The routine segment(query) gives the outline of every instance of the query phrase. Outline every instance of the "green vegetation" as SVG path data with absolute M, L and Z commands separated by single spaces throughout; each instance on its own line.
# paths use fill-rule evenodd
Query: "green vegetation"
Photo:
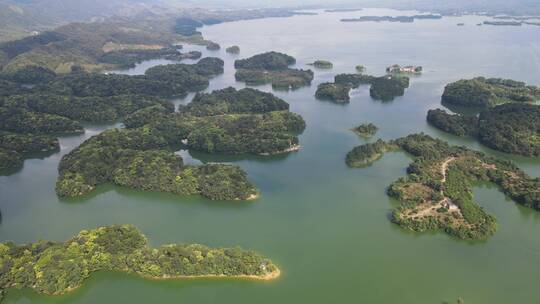
M 357 65 L 355 68 L 357 72 L 358 73 L 362 74 L 363 73 L 366 71 L 366 67 L 362 65 Z
M 349 167 L 358 168 L 367 167 L 380 158 L 381 158 L 388 149 L 388 145 L 383 141 L 379 139 L 376 143 L 370 143 L 356 147 L 346 155 L 346 162 Z
M 332 62 L 324 60 L 316 60 L 316 61 L 308 65 L 312 65 L 316 68 L 323 69 L 329 69 L 333 68 L 333 66 Z
M 442 102 L 449 105 L 463 106 L 483 109 L 495 106 L 499 104 L 515 102 L 520 103 L 533 103 L 540 99 L 540 88 L 532 86 L 527 86 L 525 83 L 507 79 L 489 78 L 480 77 L 467 80 L 461 80 L 447 85 L 442 96 Z
M 18 153 L 14 151 L 8 149 L 0 148 L 0 173 L 2 173 L 6 171 L 12 171 L 21 168 L 23 165 L 23 160 L 22 156 Z
M 221 46 L 218 44 L 214 42 L 209 42 L 206 47 L 208 49 L 206 50 L 216 51 L 221 49 Z
M 299 149 L 299 140 L 295 134 L 302 132 L 305 128 L 305 122 L 299 115 L 289 112 L 287 103 L 271 94 L 248 88 L 240 90 L 232 88 L 228 88 L 207 94 L 197 94 L 191 103 L 186 106 L 180 108 L 178 113 L 172 114 L 165 118 L 157 118 L 161 121 L 152 122 L 149 126 L 163 131 L 166 137 L 177 141 L 182 140 L 184 145 L 191 149 L 211 153 L 240 154 L 250 153 L 263 155 L 285 153 Z
M 392 221 L 405 228 L 416 231 L 441 230 L 460 239 L 485 239 L 496 231 L 496 219 L 473 201 L 472 190 L 473 183 L 482 181 L 496 183 L 504 193 L 521 205 L 540 211 L 540 179 L 529 177 L 515 165 L 508 161 L 504 161 L 461 147 L 451 146 L 442 141 L 423 134 L 415 134 L 387 142 L 380 141 L 355 148 L 347 156 L 347 163 L 354 167 L 364 167 L 377 159 L 385 152 L 400 149 L 410 153 L 415 160 L 407 169 L 407 177 L 399 179 L 389 187 L 388 194 L 401 201 L 401 205 L 392 211 Z
M 122 186 L 149 191 L 167 192 L 185 195 L 199 194 L 213 200 L 241 200 L 252 199 L 257 196 L 257 192 L 253 185 L 248 181 L 246 175 L 239 167 L 226 165 L 213 164 L 194 167 L 183 165 L 181 157 L 168 150 L 168 143 L 161 133 L 146 127 L 126 130 L 111 129 L 91 138 L 62 158 L 59 167 L 59 177 L 56 187 L 57 194 L 62 197 L 70 197 L 83 196 L 94 190 L 99 184 L 112 183 Z
M 180 108 L 179 112 L 185 112 L 195 116 L 212 116 L 228 114 L 264 113 L 274 111 L 284 111 L 289 109 L 289 105 L 283 100 L 274 96 L 273 94 L 263 92 L 249 88 L 238 90 L 230 87 L 222 90 L 215 91 L 210 94 L 204 93 L 198 93 L 189 104 Z
M 457 114 L 449 114 L 444 110 L 440 109 L 428 110 L 427 120 L 430 124 L 443 131 L 459 136 L 475 136 L 478 131 L 478 117 L 474 116 L 469 116 Z
M 393 100 L 395 97 L 404 95 L 405 89 L 409 87 L 409 78 L 404 76 L 389 75 L 380 77 L 377 77 L 358 73 L 356 74 L 342 74 L 336 75 L 334 80 L 336 84 L 347 85 L 351 86 L 353 89 L 359 87 L 360 85 L 371 84 L 370 91 L 370 96 L 376 100 L 389 101 Z
M 395 97 L 404 95 L 405 89 L 409 87 L 409 77 L 387 76 L 382 77 L 377 77 L 372 80 L 371 84 L 370 92 L 370 96 L 375 99 L 385 101 L 392 101 Z
M 295 58 L 285 54 L 274 52 L 263 53 L 256 55 L 250 58 L 237 60 L 235 62 L 235 67 L 237 70 L 235 77 L 237 81 L 245 82 L 249 85 L 259 85 L 271 83 L 274 88 L 279 89 L 296 89 L 303 86 L 310 85 L 314 76 L 313 71 L 287 68 L 296 62 Z
M 235 61 L 235 69 L 261 70 L 283 70 L 296 63 L 296 59 L 293 57 L 282 53 L 274 52 L 266 52 L 268 53 L 259 54 L 249 58 L 245 59 L 240 59 Z
M 271 261 L 257 253 L 236 248 L 212 248 L 196 244 L 177 244 L 165 245 L 155 249 L 149 248 L 147 238 L 131 225 L 115 225 L 91 230 L 83 230 L 66 242 L 58 242 L 42 241 L 25 245 L 17 245 L 11 242 L 0 243 L 0 259 L 2 266 L 0 277 L 0 298 L 9 288 L 30 288 L 39 293 L 50 295 L 59 295 L 67 293 L 79 287 L 96 271 L 116 271 L 136 274 L 147 279 L 174 279 L 194 277 L 214 277 L 270 280 L 279 276 L 279 269 Z
M 351 87 L 347 85 L 343 85 L 334 83 L 321 83 L 318 87 L 315 95 L 317 99 L 328 100 L 338 103 L 349 103 L 350 99 L 349 92 L 350 94 Z
M 302 132 L 306 125 L 301 117 L 288 111 L 289 104 L 271 94 L 251 89 L 236 90 L 232 87 L 210 93 L 197 94 L 191 103 L 174 112 L 160 105 L 144 108 L 126 117 L 126 130 L 109 130 L 91 138 L 62 158 L 59 167 L 60 174 L 56 189 L 59 196 L 70 197 L 84 195 L 92 191 L 100 184 L 111 183 L 132 188 L 181 194 L 198 194 L 214 200 L 254 199 L 257 195 L 257 191 L 246 178 L 246 174 L 239 167 L 223 165 L 183 166 L 181 157 L 171 152 L 178 147 L 183 145 L 190 149 L 211 153 L 242 154 L 246 153 L 263 154 L 284 153 L 298 149 L 298 138 L 294 133 Z
M 484 111 L 478 116 L 467 116 L 459 114 L 449 114 L 442 110 L 430 110 L 427 117 L 429 122 L 436 127 L 444 131 L 460 136 L 472 136 L 476 137 L 484 144 L 489 147 L 499 151 L 527 156 L 540 156 L 540 106 L 528 104 L 512 103 L 496 106 Z
M 118 68 L 122 68 L 122 69 L 135 67 L 136 64 L 146 60 L 156 59 L 161 58 L 169 60 L 173 60 L 180 61 L 184 59 L 201 59 L 202 53 L 198 51 L 194 51 L 186 53 L 179 52 L 177 47 L 172 46 L 153 49 L 123 49 L 115 51 L 111 51 L 103 54 L 97 59 L 101 63 L 114 65 Z
M 240 47 L 236 45 L 232 46 L 226 48 L 226 52 L 232 54 L 239 54 L 240 52 Z
M 366 123 L 358 126 L 352 129 L 353 132 L 360 136 L 365 138 L 369 138 L 373 136 L 378 131 L 378 127 L 372 123 Z
M 40 134 L 73 133 L 82 133 L 84 129 L 79 121 L 92 122 L 111 122 L 120 120 L 131 114 L 148 108 L 149 110 L 140 112 L 133 118 L 140 122 L 144 113 L 148 114 L 157 109 L 166 115 L 175 109 L 172 103 L 160 98 L 184 95 L 189 91 L 205 88 L 208 84 L 210 77 L 223 72 L 223 61 L 216 58 L 205 58 L 193 65 L 175 64 L 154 67 L 148 70 L 145 75 L 137 76 L 75 72 L 64 75 L 57 75 L 52 71 L 39 67 L 27 67 L 14 72 L 0 74 L 0 131 L 15 132 L 19 139 L 26 138 L 20 145 L 32 144 Z M 32 148 L 27 151 L 20 151 L 11 147 L 5 147 L 11 154 L 3 150 L 0 167 L 5 168 L 19 167 L 17 160 L 29 152 L 37 152 Z M 6 159 L 10 155 L 17 155 L 13 162 Z M 27 83 L 35 86 L 26 87 Z

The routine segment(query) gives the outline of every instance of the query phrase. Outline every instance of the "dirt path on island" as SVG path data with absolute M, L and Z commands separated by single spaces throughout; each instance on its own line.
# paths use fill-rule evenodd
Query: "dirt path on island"
M 450 157 L 443 162 L 441 166 L 441 173 L 443 177 L 441 181 L 443 183 L 447 182 L 446 181 L 446 172 L 450 163 L 456 159 L 455 157 Z

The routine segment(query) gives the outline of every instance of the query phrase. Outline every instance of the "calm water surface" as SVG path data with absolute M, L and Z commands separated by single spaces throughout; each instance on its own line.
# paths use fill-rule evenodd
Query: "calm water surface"
M 411 159 L 403 153 L 389 153 L 368 169 L 348 169 L 344 162 L 345 154 L 353 147 L 365 142 L 348 130 L 361 122 L 373 122 L 381 128 L 376 137 L 390 139 L 416 132 L 422 132 L 514 161 L 531 176 L 540 176 L 540 158 L 513 157 L 484 148 L 473 140 L 449 136 L 427 125 L 425 118 L 428 109 L 440 107 L 440 96 L 446 83 L 479 75 L 512 78 L 540 86 L 540 27 L 529 26 L 515 27 L 475 26 L 485 17 L 470 16 L 418 21 L 411 23 L 340 23 L 340 18 L 368 15 L 400 15 L 404 12 L 381 10 L 366 10 L 361 12 L 337 13 L 235 22 L 203 28 L 204 35 L 225 47 L 236 44 L 242 48 L 239 56 L 204 50 L 204 56 L 218 56 L 226 61 L 226 73 L 211 81 L 209 91 L 229 86 L 244 87 L 234 81 L 233 60 L 270 50 L 281 51 L 297 57 L 299 69 L 318 58 L 333 61 L 334 70 L 316 70 L 314 84 L 293 92 L 274 92 L 291 104 L 291 110 L 302 115 L 308 124 L 301 138 L 302 151 L 278 157 L 219 157 L 181 152 L 193 162 L 215 160 L 233 162 L 244 168 L 262 193 L 261 199 L 252 203 L 213 202 L 200 198 L 141 192 L 113 186 L 103 186 L 90 197 L 74 200 L 59 200 L 53 191 L 60 157 L 89 137 L 112 126 L 89 125 L 85 135 L 61 138 L 61 152 L 39 159 L 27 160 L 22 171 L 7 177 L 0 177 L 0 241 L 11 240 L 21 243 L 45 239 L 63 241 L 83 229 L 118 223 L 134 224 L 147 235 L 152 246 L 168 243 L 196 242 L 214 246 L 240 246 L 259 251 L 273 259 L 284 270 L 280 280 L 265 283 L 228 280 L 198 280 L 155 282 L 119 273 L 97 273 L 83 287 L 68 295 L 57 297 L 42 296 L 28 290 L 9 292 L 6 303 L 369 303 L 439 303 L 463 298 L 466 303 L 539 303 L 538 284 L 540 277 L 540 213 L 517 206 L 491 185 L 477 185 L 475 199 L 499 219 L 499 229 L 495 236 L 484 242 L 466 242 L 453 239 L 442 233 L 410 233 L 387 221 L 388 211 L 398 203 L 385 195 L 386 186 L 402 175 Z M 405 95 L 387 103 L 371 100 L 367 86 L 353 91 L 350 105 L 343 106 L 315 100 L 313 96 L 318 83 L 331 80 L 336 73 L 353 72 L 356 65 L 364 64 L 369 74 L 380 75 L 393 63 L 423 65 L 425 73 L 413 79 Z M 147 67 L 168 62 L 158 60 L 144 63 L 124 73 L 141 74 Z M 189 102 L 192 94 L 185 99 L 175 100 L 177 104 Z M 272 91 L 267 85 L 261 90 Z

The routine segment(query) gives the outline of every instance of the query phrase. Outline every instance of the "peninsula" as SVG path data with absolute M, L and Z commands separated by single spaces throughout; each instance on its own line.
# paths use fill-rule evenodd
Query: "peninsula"
M 236 248 L 213 248 L 196 244 L 177 244 L 165 245 L 158 248 L 150 248 L 146 237 L 134 227 L 129 225 L 115 225 L 89 230 L 83 230 L 66 242 L 56 242 L 44 241 L 23 245 L 17 245 L 11 242 L 0 243 L 0 259 L 4 268 L 0 275 L 0 301 L 7 289 L 14 288 L 18 289 L 29 288 L 39 293 L 49 295 L 62 295 L 81 287 L 92 274 L 98 271 L 111 271 L 135 274 L 143 278 L 159 280 L 169 280 L 191 278 L 210 278 L 264 280 L 273 280 L 280 276 L 280 270 L 270 260 L 257 253 Z
M 137 189 L 187 195 L 198 194 L 213 200 L 249 200 L 257 198 L 258 192 L 248 180 L 245 172 L 237 166 L 218 164 L 211 164 L 198 166 L 184 166 L 180 156 L 173 153 L 175 147 L 184 146 L 190 149 L 208 153 L 239 154 L 249 153 L 263 155 L 286 153 L 300 149 L 297 134 L 305 129 L 305 122 L 300 116 L 288 111 L 289 105 L 284 101 L 270 94 L 247 88 L 238 91 L 232 87 L 222 90 L 196 95 L 191 103 L 173 113 L 158 106 L 146 108 L 138 111 L 126 118 L 126 129 L 115 129 L 106 131 L 91 138 L 62 158 L 59 167 L 60 174 L 56 189 L 58 195 L 64 197 L 73 197 L 88 194 L 101 184 L 110 183 Z
M 453 83 L 448 84 L 445 88 L 442 97 L 442 103 L 450 105 L 484 109 L 500 104 L 513 102 L 522 103 L 534 103 L 540 99 L 540 88 L 533 86 L 529 86 L 522 82 L 507 79 L 479 77 L 467 80 L 463 79 Z
M 210 78 L 223 72 L 223 60 L 215 58 L 203 58 L 196 64 L 174 64 L 154 67 L 147 70 L 145 75 L 135 76 L 89 73 L 75 70 L 71 73 L 59 75 L 50 70 L 40 67 L 26 67 L 13 72 L 0 73 L 0 131 L 1 153 L 0 162 L 0 171 L 12 171 L 22 166 L 22 160 L 31 153 L 53 151 L 58 147 L 56 136 L 60 134 L 84 133 L 82 122 L 109 122 L 118 121 L 141 109 L 158 105 L 169 111 L 174 111 L 173 103 L 162 98 L 186 95 L 188 91 L 204 89 L 209 83 Z
M 407 168 L 408 176 L 399 179 L 388 188 L 388 195 L 401 201 L 401 205 L 393 210 L 391 220 L 406 229 L 417 231 L 439 230 L 461 239 L 486 239 L 496 231 L 497 226 L 495 217 L 489 214 L 473 200 L 472 183 L 482 181 L 497 184 L 503 192 L 521 205 L 540 211 L 540 179 L 530 177 L 509 161 L 497 159 L 463 147 L 451 146 L 442 141 L 423 134 L 415 134 L 387 142 L 381 140 L 355 148 L 347 155 L 347 164 L 352 167 L 365 167 L 381 157 L 385 152 L 399 150 L 407 152 L 413 156 L 414 162 Z
M 478 138 L 480 142 L 493 149 L 508 153 L 529 156 L 540 156 L 540 106 L 531 104 L 513 103 L 508 103 L 493 107 L 481 112 L 479 116 L 469 116 L 461 114 L 449 114 L 443 110 L 429 110 L 427 118 L 428 122 L 439 129 L 458 136 L 472 136 Z

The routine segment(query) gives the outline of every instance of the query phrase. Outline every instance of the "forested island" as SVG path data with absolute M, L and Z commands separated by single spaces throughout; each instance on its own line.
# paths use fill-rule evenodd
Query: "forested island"
M 540 156 L 540 106 L 531 104 L 515 103 L 508 103 L 493 107 L 481 112 L 479 116 L 469 116 L 461 114 L 449 114 L 443 110 L 429 110 L 427 118 L 428 122 L 434 126 L 446 132 L 459 136 L 472 136 L 477 138 L 484 144 L 489 147 L 499 151 L 527 156 Z
M 352 129 L 352 131 L 360 137 L 369 138 L 375 135 L 378 130 L 378 127 L 372 123 L 364 123 Z
M 239 54 L 240 52 L 240 47 L 236 45 L 232 46 L 226 48 L 226 52 L 232 54 Z
M 319 85 L 315 95 L 317 99 L 328 100 L 338 103 L 348 103 L 350 100 L 350 90 L 357 88 L 361 85 L 371 85 L 370 90 L 370 95 L 373 99 L 385 101 L 392 101 L 395 97 L 404 95 L 405 90 L 409 85 L 409 78 L 401 75 L 389 75 L 378 77 L 367 75 L 360 73 L 354 74 L 339 74 L 334 77 L 334 82 L 323 83 Z
M 180 146 L 209 153 L 240 154 L 250 153 L 264 155 L 285 153 L 299 149 L 298 137 L 294 134 L 304 131 L 305 123 L 300 116 L 288 111 L 289 105 L 284 101 L 270 94 L 251 89 L 236 90 L 232 87 L 210 93 L 198 93 L 191 103 L 174 113 L 160 106 L 149 107 L 136 112 L 125 120 L 127 129 L 120 130 L 116 129 L 106 131 L 91 138 L 62 158 L 59 167 L 60 174 L 56 187 L 57 195 L 64 197 L 74 197 L 88 194 L 101 184 L 108 183 L 138 189 L 188 195 L 198 194 L 213 200 L 249 200 L 257 198 L 258 192 L 248 180 L 245 172 L 236 166 L 213 164 L 198 166 L 184 166 L 180 156 L 173 153 Z
M 409 87 L 409 78 L 404 76 L 396 75 L 389 75 L 378 77 L 358 73 L 356 74 L 340 74 L 335 76 L 334 82 L 339 85 L 348 86 L 352 88 L 357 88 L 361 85 L 365 85 L 370 84 L 370 96 L 376 100 L 389 101 L 393 100 L 395 97 L 404 95 L 405 89 Z
M 76 19 L 74 24 L 66 22 L 50 24 L 47 29 L 37 33 L 32 30 L 24 31 L 25 38 L 0 43 L 0 71 L 14 71 L 27 66 L 36 66 L 45 67 L 58 73 L 69 73 L 73 66 L 78 66 L 87 71 L 99 71 L 129 67 L 143 60 L 162 58 L 173 60 L 181 60 L 187 58 L 197 58 L 198 52 L 183 53 L 176 45 L 180 43 L 197 44 L 207 46 L 211 49 L 217 47 L 210 41 L 205 40 L 197 29 L 202 26 L 232 21 L 273 17 L 288 17 L 303 13 L 296 12 L 286 9 L 245 9 L 223 10 L 198 9 L 188 10 L 173 8 L 166 11 L 156 7 L 148 8 L 142 12 L 129 16 L 118 17 L 113 14 L 106 18 L 102 17 L 111 13 L 100 11 L 98 20 L 94 22 L 82 23 L 87 20 Z M 26 22 L 33 24 L 43 21 L 31 14 L 22 14 L 11 12 L 11 8 L 26 5 L 22 3 L 17 3 L 12 6 L 2 7 L 7 12 L 1 17 L 8 23 Z M 37 13 L 46 15 L 53 11 L 47 7 Z M 70 14 L 61 13 L 50 20 L 61 19 Z M 0 30 L 0 41 L 5 41 L 3 36 L 7 33 Z M 1 23 L 3 29 L 14 24 Z
M 0 147 L 0 171 L 12 171 L 22 166 L 22 159 L 30 153 L 55 151 L 58 147 L 56 136 L 60 134 L 80 133 L 85 132 L 80 122 L 111 122 L 120 120 L 141 109 L 158 105 L 170 111 L 174 109 L 172 103 L 160 97 L 184 96 L 189 91 L 203 89 L 208 86 L 210 78 L 223 72 L 223 60 L 215 58 L 204 58 L 194 65 L 178 64 L 157 66 L 147 70 L 146 75 L 134 76 L 108 74 L 87 73 L 80 71 L 59 75 L 45 68 L 39 67 L 28 67 L 12 72 L 0 73 L 0 132 L 0 142 L 4 143 Z
M 324 69 L 329 69 L 333 68 L 333 66 L 332 62 L 324 60 L 317 60 L 312 63 L 308 64 L 314 66 L 315 68 Z
M 18 245 L 11 242 L 0 243 L 0 260 L 3 268 L 0 274 L 0 301 L 7 290 L 14 288 L 18 289 L 29 288 L 39 293 L 49 295 L 62 295 L 81 287 L 86 279 L 98 271 L 111 271 L 135 274 L 147 279 L 168 280 L 187 278 L 208 278 L 270 280 L 277 278 L 281 271 L 268 259 L 257 253 L 236 248 L 213 248 L 196 244 L 176 244 L 166 245 L 156 248 L 150 248 L 146 237 L 134 227 L 129 225 L 115 225 L 89 230 L 83 230 L 66 242 L 42 241 L 24 245 Z
M 282 53 L 274 52 L 266 52 L 268 53 L 259 54 L 246 59 L 235 60 L 235 65 L 236 70 L 235 77 L 237 81 L 244 82 L 249 85 L 258 85 L 270 83 L 276 89 L 296 89 L 300 87 L 310 85 L 314 75 L 312 70 L 292 69 L 288 67 L 296 63 L 296 58 Z
M 442 19 L 442 15 L 424 14 L 423 15 L 403 16 L 394 16 L 396 17 L 389 16 L 363 16 L 356 18 L 349 18 L 341 19 L 342 22 L 392 22 L 411 23 L 416 20 L 431 19 Z
M 340 84 L 334 83 L 322 83 L 319 84 L 315 95 L 317 99 L 324 100 L 328 100 L 337 103 L 349 103 L 350 99 L 350 95 L 351 86 L 347 85 Z
M 499 186 L 501 190 L 519 204 L 540 211 L 540 179 L 530 177 L 509 161 L 503 161 L 463 147 L 453 146 L 424 134 L 414 134 L 406 137 L 386 142 L 381 140 L 355 148 L 347 156 L 347 164 L 352 167 L 363 167 L 380 158 L 382 154 L 389 151 L 402 150 L 412 155 L 415 161 L 407 168 L 408 176 L 395 181 L 388 189 L 388 194 L 401 201 L 401 205 L 392 211 L 392 221 L 405 228 L 416 231 L 440 230 L 461 239 L 486 239 L 496 231 L 496 219 L 473 201 L 472 184 L 480 181 L 491 182 Z
M 485 25 L 504 26 L 522 26 L 523 22 L 515 21 L 484 21 L 483 24 Z
M 540 99 L 540 88 L 533 86 L 528 86 L 523 82 L 507 79 L 479 77 L 467 80 L 463 79 L 447 85 L 442 96 L 442 100 L 443 104 L 475 108 L 480 108 L 480 109 L 492 107 L 499 104 L 512 102 L 523 103 L 533 103 Z

